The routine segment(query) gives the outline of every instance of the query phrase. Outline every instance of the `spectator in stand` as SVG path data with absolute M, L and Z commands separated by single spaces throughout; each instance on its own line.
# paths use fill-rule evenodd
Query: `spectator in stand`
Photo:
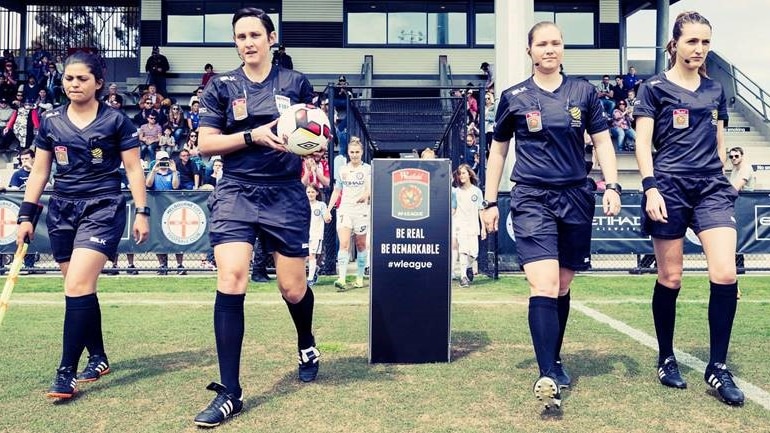
M 339 133 L 347 130 L 347 122 L 346 120 L 348 100 L 354 95 L 349 91 L 347 79 L 344 75 L 339 75 L 338 82 L 335 88 L 335 92 L 333 100 L 333 107 L 335 111 L 335 117 L 336 129 L 339 131 L 335 135 L 339 136 Z
M 483 72 L 485 77 L 485 89 L 488 91 L 494 91 L 494 66 L 487 62 L 483 62 L 480 66 L 480 68 Z
M 198 86 L 191 97 L 189 101 L 188 106 L 192 106 L 194 102 L 196 102 L 200 101 L 200 97 L 202 96 L 204 90 L 204 86 Z
M 60 105 L 60 99 L 62 95 L 61 88 L 62 83 L 61 80 L 61 75 L 58 71 L 54 63 L 49 63 L 46 70 L 43 75 L 42 85 L 47 91 L 55 105 Z
M 140 152 L 142 159 L 149 160 L 152 155 L 156 153 L 159 141 L 162 134 L 162 128 L 158 125 L 157 120 L 158 115 L 155 113 L 150 113 L 147 117 L 148 123 L 142 125 L 139 129 Z
M 223 162 L 220 157 L 213 161 L 212 165 L 212 169 L 211 173 L 205 175 L 203 181 L 201 189 L 214 189 L 219 181 L 221 180 L 223 172 Z
M 479 152 L 479 148 L 476 137 L 473 133 L 468 133 L 466 136 L 464 152 L 464 161 L 471 167 L 474 163 L 474 158 Z
M 9 121 L 9 128 L 12 128 L 21 148 L 30 148 L 39 128 L 40 124 L 39 112 L 32 102 L 26 102 L 16 110 Z
M 16 70 L 16 64 L 12 61 L 6 60 L 4 65 L 5 67 L 3 71 L 3 75 L 5 76 L 7 83 L 15 88 L 18 84 L 18 74 Z
M 31 55 L 32 62 L 30 70 L 34 75 L 42 75 L 44 67 L 46 67 L 49 60 L 53 59 L 52 55 L 48 51 L 44 50 L 40 41 L 33 41 L 33 51 Z
M 744 159 L 744 151 L 742 147 L 736 147 L 729 149 L 728 156 L 732 165 L 732 169 L 729 180 L 735 189 L 739 191 L 754 191 L 756 180 L 756 174 L 751 164 Z
M 189 115 L 187 119 L 188 129 L 191 131 L 197 131 L 200 123 L 200 117 L 199 110 L 200 104 L 198 101 L 194 101 L 191 105 L 191 109 Z
M 158 143 L 158 150 L 162 150 L 167 152 L 170 154 L 174 151 L 176 147 L 176 143 L 174 138 L 172 135 L 172 129 L 169 125 L 163 128 L 163 133 L 160 137 Z
M 148 73 L 148 83 L 157 87 L 158 92 L 162 95 L 166 95 L 166 73 L 170 70 L 170 66 L 166 57 L 160 53 L 158 46 L 153 46 L 151 55 L 147 60 L 145 67 L 145 71 Z
M 34 164 L 34 152 L 30 149 L 23 149 L 19 155 L 20 168 L 14 172 L 9 182 L 8 190 L 23 190 L 25 189 Z M 29 269 L 29 274 L 44 273 L 46 271 L 35 271 L 33 270 L 36 260 L 36 254 L 26 254 L 24 258 L 24 266 Z
M 34 161 L 34 151 L 30 149 L 23 149 L 19 154 L 19 158 L 20 166 L 18 170 L 14 172 L 9 182 L 8 189 L 11 190 L 20 190 L 24 189 L 30 175 Z
M 177 104 L 173 104 L 170 108 L 167 122 L 164 124 L 164 128 L 170 128 L 172 132 L 172 135 L 176 144 L 181 146 L 183 142 L 183 138 L 187 132 L 188 128 L 188 124 L 181 106 Z
M 200 89 L 202 89 L 206 86 L 210 79 L 216 75 L 213 65 L 209 63 L 207 63 L 204 67 L 204 73 L 201 80 L 201 84 Z
M 12 132 L 12 123 L 9 127 L 9 122 L 16 112 L 17 111 L 9 106 L 8 101 L 4 98 L 0 97 L 0 151 L 14 151 L 13 146 L 16 138 Z
M 191 160 L 191 156 L 189 151 L 183 148 L 179 153 L 178 157 L 175 161 L 179 175 L 180 189 L 183 190 L 196 190 L 199 188 L 201 179 L 199 168 L 195 162 Z
M 626 105 L 626 101 L 621 101 L 617 107 L 613 112 L 612 117 L 612 126 L 610 129 L 610 134 L 613 139 L 617 151 L 633 151 L 635 148 L 636 132 L 631 126 L 631 119 L 630 110 Z M 629 139 L 635 143 L 632 145 L 628 143 Z
M 286 69 L 293 69 L 293 65 L 292 58 L 286 52 L 284 44 L 280 44 L 277 50 L 273 54 L 273 58 L 272 63 L 275 65 L 280 66 Z
M 600 84 L 596 87 L 599 97 L 599 99 L 605 111 L 608 115 L 612 114 L 615 107 L 615 103 L 613 97 L 613 92 L 611 88 L 609 75 L 604 75 Z
M 119 94 L 118 89 L 118 85 L 115 83 L 111 83 L 108 88 L 108 93 L 103 97 L 103 101 L 110 107 L 115 109 L 122 110 L 123 106 L 123 97 Z
M 149 122 L 148 118 L 152 115 L 156 120 L 162 116 L 159 111 L 153 108 L 153 104 L 151 100 L 146 100 L 140 103 L 141 107 L 140 111 L 134 116 L 132 120 L 135 126 L 139 128 Z
M 140 107 L 144 106 L 145 101 L 150 100 L 155 110 L 160 110 L 163 102 L 166 98 L 164 97 L 165 93 L 160 93 L 157 86 L 154 84 L 149 84 L 146 92 L 143 93 L 140 99 Z
M 424 148 L 420 155 L 421 160 L 422 159 L 436 159 L 436 155 L 435 151 L 431 148 Z
M 7 79 L 5 75 L 0 74 L 0 99 L 4 99 L 8 102 L 13 99 L 16 91 L 16 87 L 10 84 Z
M 302 183 L 306 186 L 311 185 L 319 189 L 319 190 L 330 186 L 330 171 L 328 161 L 325 157 L 318 154 L 305 156 L 301 174 Z
M 64 58 L 61 54 L 57 54 L 55 57 L 54 63 L 57 70 L 60 76 L 63 75 L 64 71 L 64 63 L 65 59 Z
M 192 159 L 197 160 L 202 162 L 202 156 L 198 148 L 198 131 L 190 131 L 187 137 L 187 139 L 182 148 L 186 150 L 190 153 Z
M 636 74 L 636 70 L 634 66 L 630 66 L 627 74 L 623 78 L 623 86 L 628 92 L 632 89 L 637 92 L 637 86 L 642 80 Z
M 46 88 L 40 88 L 38 92 L 38 96 L 34 103 L 35 106 L 38 110 L 39 114 L 46 110 L 53 109 L 53 100 L 48 92 Z
M 158 151 L 154 163 L 151 168 L 146 177 L 146 185 L 147 190 L 160 191 L 180 190 L 180 176 L 175 163 L 166 151 Z M 168 275 L 168 254 L 163 253 L 156 254 L 159 264 L 158 275 Z M 177 275 L 186 275 L 186 271 L 183 265 L 183 254 L 175 253 L 177 264 Z
M 38 92 L 40 88 L 40 86 L 34 76 L 29 76 L 26 82 L 21 89 L 23 94 L 24 102 L 32 102 L 36 100 L 38 96 Z
M 615 85 L 610 86 L 613 96 L 613 100 L 616 105 L 621 101 L 625 101 L 628 96 L 628 92 L 623 85 L 623 81 L 622 76 L 618 75 L 615 78 Z
M 24 106 L 24 95 L 23 91 L 18 90 L 20 91 L 16 91 L 15 96 L 11 101 L 10 104 L 11 107 L 16 110 Z
M 466 102 L 468 122 L 478 124 L 478 111 L 479 113 L 478 102 L 473 89 L 468 89 L 466 93 Z
M 488 158 L 490 146 L 493 139 L 493 135 L 495 123 L 495 109 L 494 94 L 491 92 L 486 92 L 485 97 L 485 112 L 484 114 L 486 147 L 485 154 Z
M 628 108 L 630 111 L 631 116 L 633 117 L 633 114 L 634 108 L 637 102 L 636 93 L 637 92 L 633 89 L 628 89 L 627 94 L 628 92 L 628 96 L 626 100 L 626 104 Z M 635 119 L 633 124 L 632 122 L 633 127 L 635 123 Z

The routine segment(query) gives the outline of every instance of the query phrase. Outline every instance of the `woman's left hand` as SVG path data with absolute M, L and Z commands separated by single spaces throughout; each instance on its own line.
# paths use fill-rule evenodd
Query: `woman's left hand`
M 612 189 L 606 189 L 603 195 L 602 201 L 604 214 L 608 216 L 614 216 L 619 214 L 621 207 L 620 194 L 616 191 Z
M 253 142 L 282 152 L 288 152 L 284 144 L 284 140 L 272 132 L 272 128 L 277 125 L 278 119 L 252 130 L 252 136 Z
M 140 244 L 148 240 L 149 236 L 149 225 L 148 216 L 143 214 L 137 214 L 134 221 L 133 228 L 133 236 L 136 243 Z

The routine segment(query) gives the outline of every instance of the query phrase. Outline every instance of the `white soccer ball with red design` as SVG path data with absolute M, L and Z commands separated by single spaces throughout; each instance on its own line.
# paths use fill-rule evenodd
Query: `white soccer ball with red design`
M 327 113 L 313 105 L 307 104 L 295 104 L 286 109 L 280 116 L 277 127 L 278 136 L 284 138 L 287 149 L 291 152 L 298 155 L 308 155 L 321 150 L 326 147 L 331 137 L 331 129 Z

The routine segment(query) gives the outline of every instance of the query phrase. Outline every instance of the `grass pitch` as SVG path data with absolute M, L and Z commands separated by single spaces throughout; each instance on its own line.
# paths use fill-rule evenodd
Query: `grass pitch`
M 565 392 L 562 413 L 544 413 L 530 391 L 537 371 L 527 324 L 527 285 L 522 275 L 512 275 L 493 281 L 479 276 L 469 290 L 453 286 L 452 363 L 446 364 L 394 365 L 368 363 L 368 289 L 335 293 L 331 278 L 322 279 L 316 289 L 315 333 L 323 356 L 318 382 L 301 385 L 296 378 L 296 333 L 274 283 L 253 284 L 247 296 L 245 337 L 240 375 L 246 396 L 242 415 L 216 429 L 220 432 L 709 432 L 770 432 L 770 411 L 749 399 L 743 408 L 731 408 L 716 400 L 699 373 L 684 366 L 688 390 L 671 390 L 657 384 L 655 351 L 573 308 L 562 354 L 566 368 L 573 378 L 573 390 Z M 0 432 L 194 432 L 193 417 L 215 396 L 204 387 L 219 377 L 212 329 L 214 277 L 106 278 L 100 280 L 103 326 L 112 373 L 91 384 L 82 384 L 78 398 L 58 404 L 44 398 L 60 356 L 63 301 L 60 278 L 22 277 L 0 332 Z M 765 391 L 770 390 L 770 344 L 770 277 L 742 277 L 743 298 L 739 304 L 728 363 L 736 375 Z M 608 276 L 580 275 L 573 285 L 572 299 L 654 337 L 649 301 L 655 276 Z M 708 361 L 707 276 L 686 276 L 679 300 L 676 347 L 704 361 Z

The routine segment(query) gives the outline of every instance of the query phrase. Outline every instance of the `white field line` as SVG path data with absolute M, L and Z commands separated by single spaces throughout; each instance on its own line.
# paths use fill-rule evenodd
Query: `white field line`
M 572 302 L 571 305 L 574 309 L 599 322 L 606 324 L 617 331 L 622 333 L 642 344 L 656 351 L 658 350 L 657 339 L 626 324 L 589 307 L 581 302 Z M 743 391 L 746 397 L 754 401 L 767 410 L 770 410 L 770 393 L 748 382 L 737 377 L 734 377 L 735 382 Z M 675 355 L 679 363 L 685 365 L 702 374 L 704 374 L 706 366 L 705 362 L 688 353 L 679 350 L 675 350 Z

